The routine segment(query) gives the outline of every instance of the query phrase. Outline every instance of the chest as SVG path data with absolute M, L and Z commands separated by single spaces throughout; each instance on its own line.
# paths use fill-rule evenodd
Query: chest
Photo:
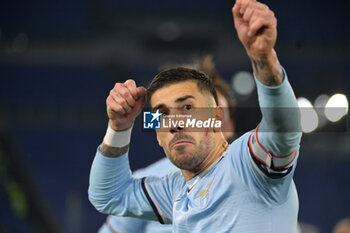
M 231 168 L 222 163 L 202 178 L 192 186 L 185 186 L 175 199 L 173 209 L 173 221 L 175 232 L 192 232 L 196 228 L 195 232 L 216 232 L 219 228 L 221 232 L 230 232 L 234 225 L 239 224 L 241 217 L 248 219 L 256 214 L 255 210 L 260 209 L 266 211 L 258 207 L 262 204 L 250 193 L 248 189 L 235 174 Z

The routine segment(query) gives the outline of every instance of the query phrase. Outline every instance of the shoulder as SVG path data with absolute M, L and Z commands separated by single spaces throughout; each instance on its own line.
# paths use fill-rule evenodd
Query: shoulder
M 159 193 L 159 189 L 163 188 L 173 194 L 177 190 L 181 189 L 185 184 L 186 182 L 180 170 L 178 169 L 173 169 L 173 170 L 162 176 L 154 175 L 147 176 L 145 177 L 145 181 L 147 185 L 147 187 L 152 188 L 150 187 L 156 188 Z
M 161 180 L 164 183 L 168 185 L 172 186 L 172 188 L 182 187 L 185 183 L 186 182 L 180 170 L 178 169 L 172 169 L 174 170 L 170 171 L 166 174 L 160 177 L 156 175 L 147 176 L 147 182 L 152 182 L 157 180 Z
M 168 176 L 169 179 L 176 183 L 183 184 L 186 182 L 180 170 L 178 169 L 179 170 L 175 170 L 169 173 Z
M 134 174 L 136 177 L 155 176 L 161 177 L 175 170 L 178 170 L 178 168 L 173 165 L 169 160 L 167 157 L 165 157 L 161 159 L 144 168 L 140 169 L 135 171 Z
M 252 132 L 252 131 L 248 132 L 247 132 L 235 140 L 229 145 L 228 152 L 229 156 L 231 156 L 236 155 L 234 156 L 242 155 L 248 152 L 247 147 L 248 149 L 248 143 L 249 137 Z

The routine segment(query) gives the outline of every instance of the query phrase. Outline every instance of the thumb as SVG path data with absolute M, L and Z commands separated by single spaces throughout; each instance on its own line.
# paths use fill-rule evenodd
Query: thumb
M 138 97 L 138 98 L 136 102 L 136 109 L 135 107 L 136 112 L 142 111 L 141 110 L 143 107 L 146 101 L 146 89 L 143 87 L 138 87 L 136 90 Z
M 137 87 L 136 92 L 137 90 L 138 99 L 144 99 L 146 95 L 146 89 L 144 87 L 140 86 L 141 87 Z

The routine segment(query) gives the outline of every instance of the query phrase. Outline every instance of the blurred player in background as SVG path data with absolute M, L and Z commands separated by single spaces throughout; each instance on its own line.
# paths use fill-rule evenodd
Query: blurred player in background
M 333 230 L 333 233 L 350 233 L 350 218 L 345 218 L 347 219 L 343 219 L 336 224 Z
M 194 59 L 191 63 L 181 65 L 184 67 L 196 69 L 206 74 L 212 81 L 217 92 L 219 105 L 222 106 L 224 113 L 224 118 L 222 128 L 223 134 L 228 143 L 232 142 L 234 138 L 234 128 L 235 124 L 234 119 L 234 112 L 235 102 L 233 92 L 229 85 L 218 73 L 215 68 L 215 66 L 211 56 L 207 55 L 201 59 Z M 137 233 L 141 232 L 148 233 L 163 233 L 172 232 L 172 226 L 169 224 L 161 224 L 155 221 L 148 221 L 136 218 L 113 216 L 111 215 L 107 217 L 106 221 L 97 233 Z M 177 169 L 169 160 L 167 157 L 165 157 L 143 169 L 139 169 L 133 173 L 134 176 L 140 178 L 152 175 L 162 177 Z M 175 65 L 166 65 L 160 69 L 167 69 L 171 67 L 175 67 Z

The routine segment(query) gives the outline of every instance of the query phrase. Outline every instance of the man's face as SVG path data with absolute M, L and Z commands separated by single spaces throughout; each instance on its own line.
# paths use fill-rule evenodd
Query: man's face
M 214 138 L 213 129 L 206 129 L 198 131 L 188 128 L 171 127 L 165 131 L 164 129 L 156 131 L 159 144 L 164 150 L 171 162 L 181 169 L 190 170 L 195 170 L 207 157 L 214 147 Z M 158 110 L 166 115 L 187 114 L 192 114 L 195 109 L 204 108 L 215 108 L 216 106 L 214 98 L 211 94 L 199 90 L 195 81 L 186 81 L 163 87 L 154 92 L 150 99 L 150 103 L 153 110 Z

